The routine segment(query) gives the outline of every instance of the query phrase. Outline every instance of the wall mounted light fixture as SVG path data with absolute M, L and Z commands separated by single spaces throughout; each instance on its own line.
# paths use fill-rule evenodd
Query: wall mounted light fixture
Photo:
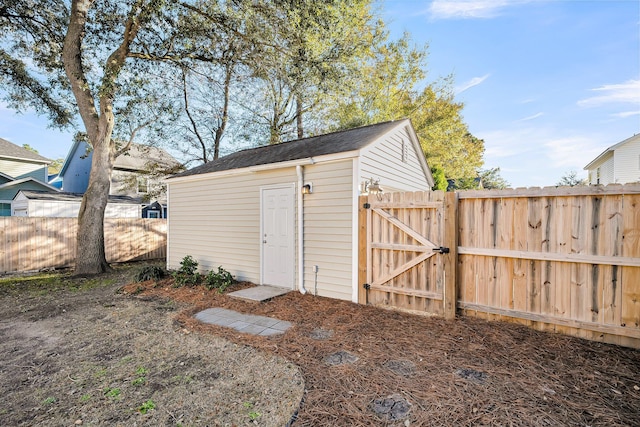
M 311 194 L 312 192 L 312 183 L 310 182 L 305 184 L 304 184 L 301 189 L 302 194 Z
M 363 183 L 363 195 L 375 194 L 380 201 L 382 198 L 383 190 L 379 183 L 379 180 L 375 180 L 371 178 Z

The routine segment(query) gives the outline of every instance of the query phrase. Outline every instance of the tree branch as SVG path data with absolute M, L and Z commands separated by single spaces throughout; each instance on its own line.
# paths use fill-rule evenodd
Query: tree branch
M 65 71 L 71 85 L 71 88 L 79 108 L 80 115 L 85 125 L 90 141 L 97 137 L 99 118 L 94 101 L 94 97 L 91 91 L 83 69 L 81 54 L 83 34 L 87 20 L 87 14 L 92 2 L 91 0 L 72 0 L 70 18 L 67 32 L 65 36 L 62 53 Z

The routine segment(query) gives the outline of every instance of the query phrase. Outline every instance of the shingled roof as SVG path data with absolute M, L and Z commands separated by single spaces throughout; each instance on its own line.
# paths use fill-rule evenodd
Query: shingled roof
M 409 119 L 404 119 L 400 121 L 393 121 L 370 125 L 348 130 L 300 139 L 282 143 L 243 150 L 223 157 L 172 176 L 171 178 L 217 172 L 267 164 L 284 162 L 337 153 L 347 152 L 361 149 L 365 147 L 404 122 L 409 125 Z
M 148 146 L 137 144 L 132 144 L 127 152 L 119 156 L 114 163 L 114 168 L 119 169 L 136 171 L 147 170 L 150 164 L 157 164 L 158 166 L 168 168 L 178 166 L 180 163 L 164 150 L 157 147 Z
M 51 160 L 40 155 L 32 151 L 19 146 L 8 141 L 0 137 L 0 157 L 12 158 L 14 159 L 27 160 L 47 164 L 51 163 Z

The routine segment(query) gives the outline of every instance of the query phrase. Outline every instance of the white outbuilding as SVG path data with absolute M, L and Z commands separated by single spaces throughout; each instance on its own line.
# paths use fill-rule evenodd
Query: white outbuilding
M 200 271 L 214 270 L 220 265 L 241 280 L 293 289 L 339 299 L 357 301 L 358 255 L 358 197 L 365 192 L 428 191 L 435 183 L 410 120 L 403 119 L 267 146 L 240 151 L 173 176 L 167 180 L 169 206 L 167 264 L 169 269 L 177 269 L 185 256 L 189 255 L 199 262 Z
M 36 191 L 20 190 L 13 199 L 12 210 L 12 215 L 22 217 L 77 217 L 79 213 L 83 195 L 74 193 Z M 140 200 L 127 196 L 109 196 L 104 216 L 107 218 L 140 218 L 141 214 L 141 207 Z

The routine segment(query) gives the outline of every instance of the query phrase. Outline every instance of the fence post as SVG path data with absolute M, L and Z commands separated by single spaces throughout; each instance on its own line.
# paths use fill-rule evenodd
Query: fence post
M 444 246 L 449 247 L 449 253 L 443 254 L 444 260 L 445 285 L 444 288 L 444 315 L 446 319 L 454 319 L 456 315 L 457 293 L 457 271 L 458 257 L 457 253 L 458 243 L 458 192 L 446 192 L 444 204 Z
M 363 206 L 367 202 L 368 198 L 367 196 L 359 196 L 358 201 L 358 282 L 356 285 L 358 288 L 357 294 L 358 296 L 358 304 L 366 304 L 366 291 L 363 286 L 367 279 L 367 211 Z

